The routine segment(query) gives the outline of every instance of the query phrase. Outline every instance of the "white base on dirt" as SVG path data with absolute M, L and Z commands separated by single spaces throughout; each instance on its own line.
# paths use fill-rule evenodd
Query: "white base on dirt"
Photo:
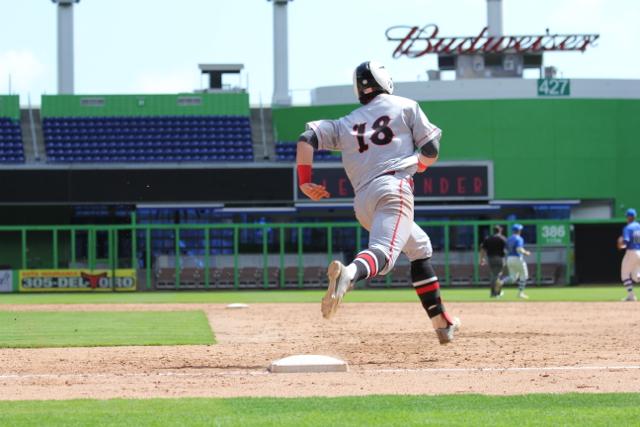
M 346 372 L 348 368 L 347 362 L 333 357 L 321 355 L 295 355 L 276 360 L 270 364 L 269 371 L 273 373 L 313 373 L 336 372 Z
M 227 305 L 226 308 L 231 309 L 242 309 L 250 307 L 246 304 L 242 303 L 233 303 Z

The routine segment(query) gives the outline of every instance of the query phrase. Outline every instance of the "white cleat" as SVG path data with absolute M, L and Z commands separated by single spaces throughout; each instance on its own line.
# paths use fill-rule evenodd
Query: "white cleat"
M 328 268 L 327 273 L 328 280 L 329 282 L 326 294 L 324 296 L 321 303 L 321 310 L 324 318 L 329 319 L 336 312 L 339 305 L 347 291 L 351 289 L 353 285 L 347 276 L 346 267 L 338 260 L 331 262 Z
M 454 340 L 454 336 L 456 331 L 460 328 L 461 322 L 457 316 L 452 319 L 453 323 L 445 328 L 438 328 L 435 330 L 438 338 L 441 345 L 447 344 Z
M 520 291 L 519 293 L 518 291 L 518 298 L 523 299 L 529 299 L 529 296 L 524 293 L 525 292 Z
M 637 301 L 637 298 L 633 292 L 629 293 L 628 294 L 624 299 L 623 297 L 622 301 L 628 301 L 632 302 Z

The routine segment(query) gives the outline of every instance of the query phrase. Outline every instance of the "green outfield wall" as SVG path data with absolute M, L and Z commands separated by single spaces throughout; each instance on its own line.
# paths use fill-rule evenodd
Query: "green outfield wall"
M 610 199 L 615 201 L 615 214 L 620 215 L 630 206 L 640 207 L 640 197 L 636 169 L 640 154 L 640 100 L 564 99 L 525 99 L 521 100 L 491 100 L 437 101 L 420 103 L 430 120 L 443 129 L 441 160 L 492 160 L 494 165 L 495 199 Z M 295 140 L 309 120 L 338 118 L 358 106 L 353 105 L 280 108 L 273 111 L 274 128 L 278 140 Z
M 19 102 L 19 95 L 0 95 L 0 117 L 7 117 L 15 120 L 19 120 L 20 115 Z
M 41 108 L 43 117 L 68 117 L 145 116 L 200 115 L 249 115 L 249 99 L 247 93 L 186 93 L 184 94 L 147 95 L 43 95 Z

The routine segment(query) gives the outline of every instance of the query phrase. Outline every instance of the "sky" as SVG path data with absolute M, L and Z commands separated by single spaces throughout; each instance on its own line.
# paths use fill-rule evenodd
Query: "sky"
M 126 94 L 190 92 L 207 84 L 198 70 L 198 63 L 243 63 L 245 68 L 240 78 L 231 76 L 224 82 L 248 89 L 251 105 L 269 104 L 273 93 L 273 4 L 265 0 L 82 0 L 74 6 L 75 38 L 75 93 L 80 94 Z M 396 82 L 426 80 L 426 70 L 436 68 L 437 56 L 429 55 L 413 59 L 391 57 L 396 44 L 385 40 L 385 30 L 391 26 L 437 24 L 443 36 L 476 36 L 486 24 L 486 0 L 295 0 L 288 5 L 289 39 L 289 84 L 295 104 L 308 102 L 310 89 L 322 86 L 351 84 L 353 69 L 361 62 L 373 59 L 384 62 Z M 553 33 L 597 33 L 601 36 L 596 46 L 583 52 L 545 53 L 545 64 L 557 67 L 562 77 L 640 79 L 640 0 L 503 0 L 503 31 L 505 35 L 543 34 L 547 28 Z M 38 105 L 41 94 L 55 94 L 57 90 L 56 7 L 50 0 L 0 0 L 0 93 L 20 94 L 22 105 Z

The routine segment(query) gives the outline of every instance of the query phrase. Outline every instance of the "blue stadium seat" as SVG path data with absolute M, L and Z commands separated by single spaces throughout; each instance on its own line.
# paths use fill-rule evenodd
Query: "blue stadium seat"
M 47 117 L 43 119 L 43 129 L 49 161 L 54 162 L 121 161 L 126 162 L 207 161 L 253 161 L 250 121 L 248 117 L 232 116 L 160 116 L 158 117 L 77 117 L 59 118 Z
M 19 121 L 4 117 L 0 119 L 0 163 L 24 163 L 24 149 L 23 145 L 20 125 Z

